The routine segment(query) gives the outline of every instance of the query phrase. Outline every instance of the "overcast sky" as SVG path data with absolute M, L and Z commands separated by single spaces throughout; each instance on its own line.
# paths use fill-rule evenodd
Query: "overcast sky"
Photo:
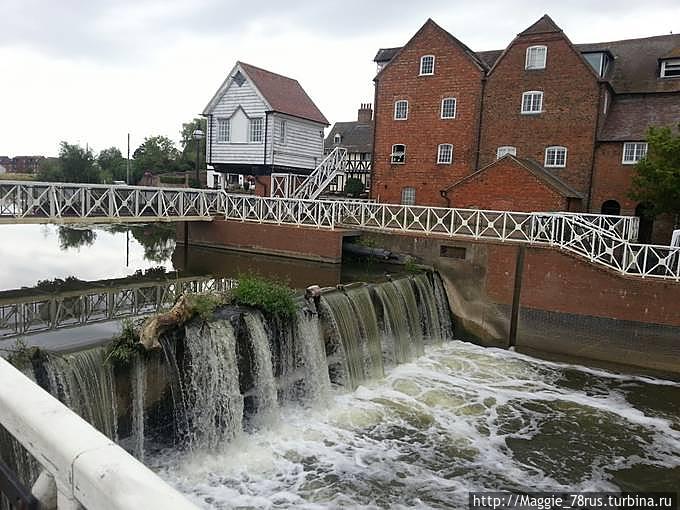
M 607 0 L 513 1 L 391 0 L 296 1 L 162 0 L 0 0 L 0 155 L 56 154 L 59 140 L 90 145 L 96 151 L 113 145 L 125 152 L 126 133 L 132 133 L 132 150 L 147 136 L 162 134 L 178 140 L 181 125 L 200 112 L 238 59 L 297 79 L 331 122 L 353 120 L 360 102 L 373 102 L 374 54 L 379 47 L 402 46 L 429 17 L 475 50 L 500 49 L 543 14 L 547 12 L 575 43 L 596 42 L 680 32 L 680 0 Z

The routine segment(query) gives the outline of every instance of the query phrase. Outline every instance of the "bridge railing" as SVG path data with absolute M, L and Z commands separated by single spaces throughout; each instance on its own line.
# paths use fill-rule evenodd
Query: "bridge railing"
M 47 183 L 16 181 L 0 181 L 0 222 L 40 222 L 51 221 L 62 222 L 90 220 L 97 220 L 101 222 L 146 220 L 210 219 L 224 210 L 224 196 L 220 191 L 185 188 L 160 188 L 114 185 Z
M 157 313 L 172 306 L 180 294 L 187 292 L 223 291 L 232 288 L 236 285 L 236 281 L 228 278 L 183 278 L 174 280 L 136 283 L 106 288 L 94 288 L 0 300 L 0 340 L 20 336 L 114 320 Z

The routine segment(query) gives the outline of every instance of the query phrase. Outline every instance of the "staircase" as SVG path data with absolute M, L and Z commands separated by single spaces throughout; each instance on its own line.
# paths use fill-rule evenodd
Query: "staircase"
M 290 198 L 313 200 L 317 198 L 329 185 L 338 175 L 346 170 L 347 162 L 347 150 L 337 146 L 296 189 L 289 190 Z

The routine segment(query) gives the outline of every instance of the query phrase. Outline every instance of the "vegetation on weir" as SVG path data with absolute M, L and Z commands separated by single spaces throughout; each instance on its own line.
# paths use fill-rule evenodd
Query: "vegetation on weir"
M 123 319 L 121 333 L 116 337 L 112 341 L 109 345 L 107 354 L 104 361 L 111 363 L 115 366 L 122 367 L 129 366 L 137 353 L 144 350 L 139 343 L 139 336 L 137 332 L 138 329 L 135 324 L 131 319 Z
M 21 338 L 16 340 L 13 346 L 7 349 L 0 349 L 7 352 L 5 359 L 15 367 L 20 370 L 25 368 L 32 364 L 32 360 L 39 358 L 43 353 L 38 346 L 27 346 L 25 342 Z
M 257 308 L 267 313 L 279 318 L 287 318 L 295 315 L 297 308 L 294 298 L 294 291 L 288 286 L 282 283 L 253 275 L 247 275 L 239 278 L 238 286 L 233 290 L 234 304 L 250 306 Z

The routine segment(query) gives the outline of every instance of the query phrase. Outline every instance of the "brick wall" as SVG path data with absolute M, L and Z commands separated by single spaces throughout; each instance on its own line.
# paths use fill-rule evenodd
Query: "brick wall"
M 418 204 L 442 206 L 446 204 L 439 191 L 471 172 L 475 162 L 476 140 L 481 90 L 482 72 L 453 38 L 430 20 L 381 73 L 376 80 L 375 130 L 372 196 L 383 202 L 400 203 L 402 187 L 414 187 Z M 442 98 L 455 97 L 457 104 L 456 119 L 440 119 Z M 453 164 L 437 164 L 437 148 L 442 143 L 453 143 Z M 419 76 L 420 57 L 427 54 L 435 55 L 435 70 L 432 76 Z M 392 144 L 406 144 L 406 164 L 390 164 Z M 394 120 L 394 102 L 405 98 L 409 103 L 408 120 Z
M 489 168 L 464 181 L 447 192 L 451 207 L 462 208 L 481 208 L 499 210 L 524 211 L 528 212 L 537 211 L 557 211 L 570 209 L 569 200 L 536 176 L 509 158 L 504 158 Z M 522 194 L 509 192 L 509 190 L 521 190 Z
M 571 46 L 565 36 L 560 33 L 520 36 L 511 44 L 488 76 L 484 99 L 480 161 L 481 167 L 495 160 L 497 147 L 509 145 L 517 147 L 517 156 L 531 158 L 543 165 L 546 146 L 564 146 L 568 149 L 566 168 L 554 169 L 555 174 L 585 196 L 588 195 L 599 103 L 599 88 L 596 77 L 589 66 Z M 525 70 L 525 57 L 527 47 L 539 44 L 547 46 L 546 68 L 542 70 Z M 543 91 L 543 113 L 530 115 L 521 114 L 522 92 L 533 91 Z

